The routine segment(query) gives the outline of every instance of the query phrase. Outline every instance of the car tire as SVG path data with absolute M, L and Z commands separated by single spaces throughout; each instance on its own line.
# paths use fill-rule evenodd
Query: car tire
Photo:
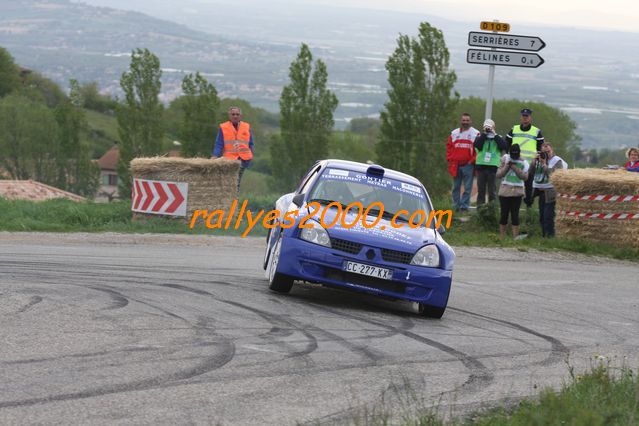
M 421 303 L 418 303 L 418 312 L 420 316 L 431 318 L 440 319 L 443 315 L 447 307 L 439 307 L 425 304 Z
M 268 271 L 269 287 L 270 290 L 280 293 L 289 293 L 293 285 L 294 279 L 291 277 L 277 272 L 277 268 L 279 264 L 280 252 L 281 252 L 282 236 L 280 235 L 270 255 L 270 267 Z

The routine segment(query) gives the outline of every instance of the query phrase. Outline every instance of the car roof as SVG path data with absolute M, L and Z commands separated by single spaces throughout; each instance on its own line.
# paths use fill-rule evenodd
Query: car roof
M 366 173 L 367 169 L 374 164 L 369 164 L 337 159 L 328 159 L 320 161 L 323 166 L 343 169 L 362 173 Z M 407 174 L 383 167 L 376 164 L 375 165 L 384 169 L 384 177 L 386 177 L 412 183 L 423 186 L 419 180 L 414 177 Z

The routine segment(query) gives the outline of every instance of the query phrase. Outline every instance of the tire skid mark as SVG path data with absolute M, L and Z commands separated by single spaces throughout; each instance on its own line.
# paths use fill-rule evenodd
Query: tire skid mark
M 128 383 L 106 385 L 92 389 L 49 396 L 12 401 L 0 401 L 0 409 L 7 408 L 29 406 L 48 403 L 89 398 L 118 393 L 154 389 L 177 385 L 179 382 L 191 379 L 222 367 L 228 363 L 234 358 L 236 350 L 233 340 L 211 332 L 211 329 L 192 324 L 186 319 L 167 310 L 146 302 L 132 298 L 128 298 L 113 289 L 88 286 L 91 289 L 105 292 L 113 296 L 118 295 L 126 300 L 130 299 L 147 306 L 157 309 L 163 313 L 187 323 L 190 329 L 195 330 L 199 337 L 193 342 L 197 346 L 210 346 L 218 349 L 218 353 L 205 359 L 201 362 L 192 367 L 183 369 L 170 373 Z M 85 354 L 66 356 L 67 357 L 87 357 L 105 355 L 109 351 L 103 351 L 92 354 Z M 142 348 L 124 349 L 124 351 L 142 351 Z M 69 284 L 78 287 L 87 288 L 87 286 L 78 284 Z M 32 361 L 25 359 L 22 363 Z M 195 357 L 196 360 L 203 357 Z M 203 338 L 205 333 L 207 338 Z
M 463 321 L 459 319 L 454 319 L 448 318 L 448 321 L 456 322 L 468 328 L 472 328 L 484 332 L 492 334 L 493 336 L 482 335 L 474 334 L 473 335 L 469 334 L 465 335 L 455 334 L 461 337 L 495 338 L 513 341 L 517 341 L 521 343 L 526 346 L 532 346 L 531 342 L 527 340 L 521 338 L 515 337 L 506 333 L 493 330 L 487 329 L 476 324 L 477 323 Z
M 480 386 L 486 386 L 494 380 L 494 375 L 479 359 L 442 343 L 407 330 L 394 326 L 386 324 L 380 321 L 367 318 L 345 312 L 342 312 L 314 304 L 311 304 L 324 310 L 335 314 L 382 327 L 387 329 L 391 329 L 404 336 L 411 339 L 437 349 L 454 357 L 466 367 L 470 371 L 468 379 L 458 388 L 468 388 L 473 391 L 480 389 Z
M 568 312 L 553 309 L 546 306 L 541 306 L 541 308 L 552 313 L 559 314 L 577 321 L 576 323 L 571 323 L 574 325 L 578 325 L 589 324 L 601 329 L 614 336 L 618 339 L 611 344 L 619 344 L 626 341 L 625 337 L 617 333 L 612 329 L 602 326 L 602 324 L 598 322 L 592 321 L 587 318 L 572 315 Z M 497 296 L 502 299 L 505 298 L 503 294 L 498 294 L 491 292 L 477 290 L 476 287 L 472 283 L 460 281 L 456 281 L 457 283 L 474 287 L 477 292 L 493 297 Z M 610 314 L 622 319 L 637 322 L 637 319 L 629 319 L 614 312 L 607 312 Z M 540 299 L 544 299 L 537 294 L 519 290 L 515 290 L 516 292 L 534 296 Z M 521 302 L 521 300 L 512 298 L 507 298 L 514 302 Z
M 87 286 L 84 288 L 88 288 L 96 291 L 105 293 L 110 296 L 112 301 L 112 305 L 103 309 L 105 310 L 110 310 L 123 308 L 129 304 L 129 299 L 119 292 L 109 288 L 104 287 L 92 286 Z
M 215 299 L 223 303 L 229 304 L 254 313 L 266 320 L 277 327 L 281 327 L 292 326 L 306 337 L 307 341 L 306 347 L 303 350 L 290 353 L 285 357 L 289 358 L 308 355 L 318 349 L 318 345 L 317 338 L 312 334 L 301 324 L 297 322 L 279 315 L 248 306 L 241 303 L 228 300 Z
M 20 360 L 6 361 L 0 362 L 0 365 L 16 365 L 57 361 L 69 358 L 76 359 L 108 355 L 122 352 L 127 353 L 140 352 L 153 351 L 157 349 L 153 347 L 146 348 L 140 347 L 138 348 L 133 347 L 110 351 L 106 350 L 102 351 L 74 354 L 62 355 L 58 357 L 34 358 Z
M 35 295 L 37 296 L 32 296 L 27 304 L 26 304 L 17 311 L 17 313 L 23 313 L 25 312 L 37 304 L 41 302 L 42 302 L 43 298 L 40 296 Z
M 303 357 L 315 351 L 318 347 L 317 339 L 300 325 L 294 321 L 282 317 L 282 316 L 274 314 L 236 302 L 220 298 L 211 292 L 178 284 L 163 284 L 159 286 L 211 297 L 218 302 L 226 304 L 246 310 L 256 314 L 266 320 L 271 326 L 271 330 L 258 337 L 278 337 L 292 335 L 295 330 L 301 332 L 306 338 L 306 347 L 302 350 L 296 350 L 287 343 L 277 340 L 272 342 L 283 346 L 287 352 L 286 358 Z M 307 365 L 310 361 L 311 360 L 307 360 Z
M 550 343 L 551 345 L 551 352 L 547 358 L 537 363 L 544 366 L 550 365 L 565 358 L 570 353 L 570 349 L 564 345 L 561 341 L 551 336 L 539 332 L 516 323 L 465 310 L 457 308 L 450 307 L 448 309 L 486 320 L 498 323 L 528 334 L 538 337 Z
M 7 408 L 29 406 L 48 403 L 89 398 L 118 393 L 162 388 L 165 383 L 169 384 L 180 381 L 184 381 L 201 375 L 222 367 L 232 360 L 235 354 L 235 346 L 231 339 L 220 338 L 220 341 L 216 343 L 216 347 L 221 348 L 220 352 L 214 356 L 206 358 L 203 362 L 190 368 L 179 370 L 175 372 L 146 379 L 123 384 L 115 384 L 103 386 L 88 390 L 61 394 L 43 397 L 11 401 L 0 402 L 0 409 Z

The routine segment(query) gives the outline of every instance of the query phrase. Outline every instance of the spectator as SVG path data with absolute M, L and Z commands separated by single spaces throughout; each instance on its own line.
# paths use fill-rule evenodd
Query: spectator
M 506 136 L 508 148 L 513 144 L 520 144 L 521 156 L 530 163 L 534 159 L 536 155 L 541 149 L 541 145 L 544 141 L 544 137 L 540 129 L 532 125 L 532 110 L 528 108 L 523 108 L 520 112 L 520 124 L 513 127 Z M 533 203 L 533 192 L 532 183 L 533 175 L 529 173 L 529 177 L 525 184 L 525 196 L 524 201 L 527 207 L 531 207 Z
M 252 134 L 249 123 L 241 121 L 242 117 L 241 109 L 238 107 L 232 107 L 228 109 L 229 121 L 220 124 L 211 158 L 215 159 L 221 156 L 235 160 L 241 160 L 237 185 L 237 191 L 239 192 L 241 180 L 245 170 L 250 166 L 253 155 L 254 144 Z
M 462 113 L 460 121 L 460 128 L 454 129 L 448 139 L 446 149 L 446 156 L 448 163 L 448 168 L 449 172 L 453 178 L 453 187 L 452 191 L 453 207 L 456 211 L 464 212 L 468 211 L 474 176 L 474 172 L 475 152 L 473 143 L 480 132 L 471 126 L 472 122 L 470 114 Z M 462 183 L 464 187 L 464 191 L 460 198 Z
M 634 147 L 627 150 L 626 155 L 628 159 L 628 161 L 624 166 L 627 171 L 639 172 L 639 149 Z
M 507 151 L 507 147 L 506 143 L 500 135 L 495 132 L 495 124 L 493 120 L 487 118 L 483 125 L 483 132 L 474 140 L 474 146 L 476 153 L 475 168 L 477 175 L 477 184 L 478 188 L 477 201 L 477 208 L 486 202 L 486 193 L 488 193 L 488 201 L 493 202 L 496 198 L 496 172 L 499 165 L 502 154 Z
M 509 214 L 511 218 L 512 234 L 515 239 L 519 234 L 519 211 L 524 193 L 525 189 L 524 184 L 528 176 L 529 165 L 527 161 L 521 157 L 519 144 L 514 144 L 510 146 L 509 153 L 503 156 L 499 167 L 496 173 L 497 178 L 503 178 L 498 195 L 499 195 L 501 215 L 500 220 L 500 235 L 503 239 L 506 233 Z
M 543 142 L 541 150 L 531 164 L 531 169 L 534 170 L 533 186 L 536 194 L 539 195 L 539 216 L 543 237 L 552 238 L 555 234 L 555 228 L 554 224 L 555 216 L 556 192 L 550 180 L 550 176 L 555 170 L 568 168 L 567 163 L 561 158 L 555 154 L 549 142 Z

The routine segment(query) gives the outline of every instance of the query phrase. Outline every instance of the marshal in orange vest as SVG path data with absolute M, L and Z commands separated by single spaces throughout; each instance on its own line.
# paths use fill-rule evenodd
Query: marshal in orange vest
M 251 137 L 249 124 L 245 122 L 239 122 L 237 131 L 231 122 L 227 121 L 220 125 L 223 134 L 224 144 L 223 156 L 227 158 L 234 159 L 250 160 L 254 157 L 249 147 L 250 137 Z

